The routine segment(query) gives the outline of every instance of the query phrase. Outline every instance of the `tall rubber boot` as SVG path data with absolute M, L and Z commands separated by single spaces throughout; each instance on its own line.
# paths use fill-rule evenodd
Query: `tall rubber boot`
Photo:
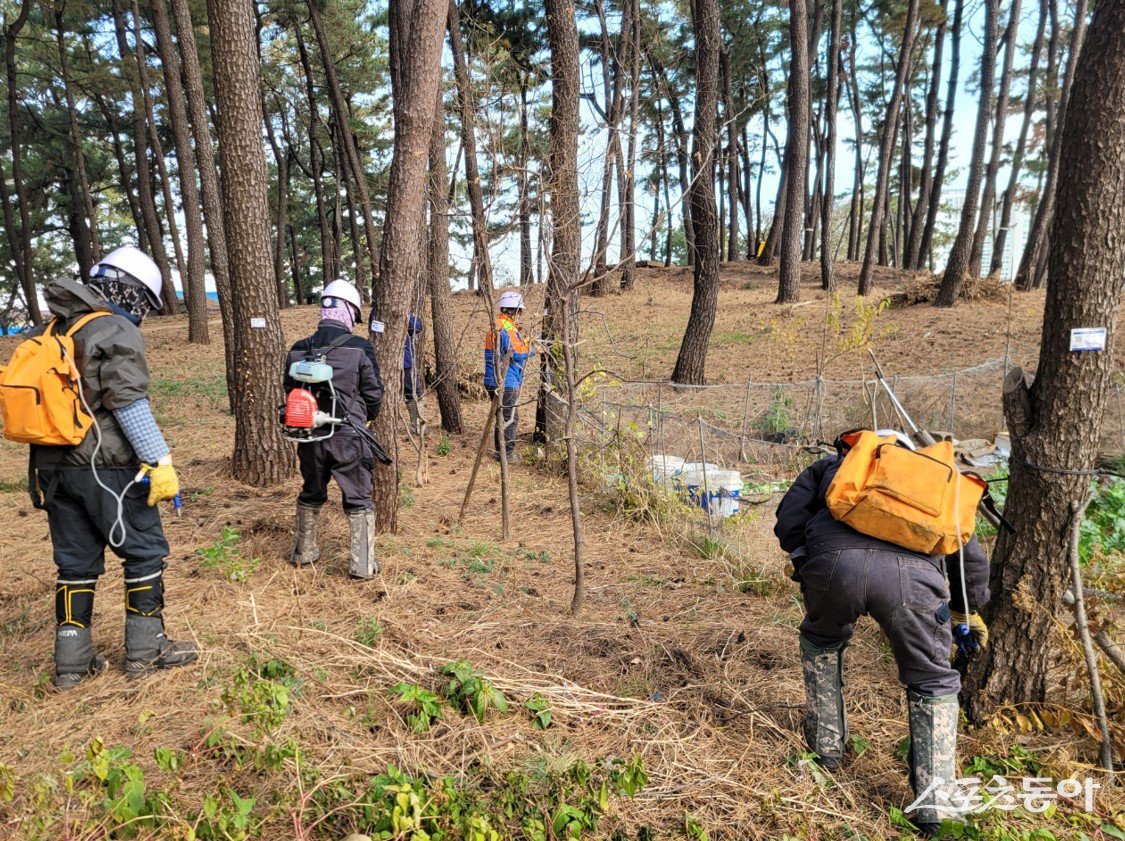
M 841 766 L 848 739 L 848 727 L 843 695 L 843 653 L 846 643 L 830 649 L 820 649 L 802 635 L 800 639 L 801 656 L 807 702 L 807 710 L 804 726 L 805 739 L 811 752 L 816 753 L 816 762 L 829 770 L 836 770 Z
M 420 402 L 414 398 L 407 398 L 405 402 L 408 410 L 411 425 L 411 429 L 414 435 L 420 435 L 425 425 L 422 415 Z
M 71 690 L 88 678 L 105 670 L 107 664 L 105 658 L 96 653 L 93 645 L 91 627 L 96 579 L 80 581 L 58 581 L 56 589 L 56 619 L 57 623 L 54 655 L 56 674 L 54 680 L 55 689 L 61 692 Z
M 375 511 L 369 510 L 352 513 L 348 515 L 350 530 L 350 543 L 349 576 L 356 579 L 369 579 L 380 572 L 380 565 L 375 554 Z
M 296 510 L 295 533 L 295 543 L 290 555 L 290 563 L 296 566 L 302 566 L 312 564 L 320 558 L 320 551 L 317 545 L 317 525 L 320 511 L 320 507 L 306 505 L 298 502 Z
M 164 604 L 162 572 L 140 578 L 126 580 L 125 665 L 126 676 L 130 679 L 143 678 L 159 670 L 185 666 L 198 659 L 199 649 L 194 642 L 173 642 L 165 636 L 162 612 Z
M 956 779 L 956 750 L 959 709 L 957 695 L 930 697 L 907 691 L 911 745 L 908 760 L 910 768 L 910 781 L 916 797 L 916 808 L 908 813 L 908 817 L 926 837 L 936 837 L 943 820 L 958 819 L 958 814 L 951 808 L 953 789 Z

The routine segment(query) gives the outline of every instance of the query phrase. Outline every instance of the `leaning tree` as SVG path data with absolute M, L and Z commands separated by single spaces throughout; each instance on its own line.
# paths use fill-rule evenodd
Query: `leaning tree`
M 1005 381 L 1004 407 L 1012 442 L 1011 475 L 1006 511 L 1016 533 L 1001 533 L 994 556 L 991 578 L 992 599 L 985 614 L 992 627 L 991 644 L 969 665 L 964 698 L 971 717 L 980 721 L 996 704 L 1045 700 L 1051 647 L 1044 642 L 1051 637 L 1067 580 L 1068 549 L 1076 515 L 1072 504 L 1085 499 L 1098 454 L 1102 418 L 1114 376 L 1114 341 L 1119 295 L 1125 270 L 1125 104 L 1125 1 L 1107 0 L 1098 5 L 1077 65 L 1063 130 L 1055 213 L 1050 234 L 1049 282 L 1044 314 L 1040 359 L 1034 380 L 1015 368 Z M 1073 329 L 1105 327 L 1106 339 L 1104 350 L 1071 350 Z

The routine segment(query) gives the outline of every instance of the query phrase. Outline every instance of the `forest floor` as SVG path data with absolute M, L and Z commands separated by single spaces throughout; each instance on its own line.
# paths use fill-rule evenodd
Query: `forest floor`
M 227 411 L 218 324 L 210 347 L 188 346 L 183 319 L 154 319 L 145 325 L 156 410 L 181 472 L 183 515 L 164 515 L 170 543 L 166 619 L 170 637 L 195 639 L 204 650 L 198 665 L 133 683 L 122 676 L 122 581 L 115 568 L 103 577 L 97 598 L 94 640 L 110 659 L 109 671 L 66 696 L 48 692 L 52 663 L 54 572 L 45 516 L 31 508 L 25 491 L 26 449 L 0 442 L 0 522 L 4 564 L 0 601 L 0 836 L 97 839 L 117 825 L 116 837 L 341 838 L 376 813 L 364 781 L 394 765 L 408 774 L 455 778 L 490 805 L 500 838 L 517 837 L 495 812 L 531 800 L 591 838 L 831 839 L 900 837 L 893 813 L 912 800 L 904 767 L 905 701 L 886 643 L 874 622 L 862 621 L 848 651 L 847 698 L 856 757 L 831 776 L 801 760 L 804 701 L 796 629 L 802 614 L 799 592 L 772 537 L 772 505 L 757 506 L 727 526 L 723 551 L 700 551 L 692 521 L 628 516 L 597 485 L 582 489 L 588 567 L 586 605 L 577 619 L 568 614 L 574 579 L 566 479 L 530 457 L 511 469 L 513 536 L 501 541 L 498 466 L 486 459 L 468 516 L 456 523 L 487 406 L 481 399 L 465 400 L 466 433 L 430 436 L 426 483 L 417 486 L 407 440 L 398 534 L 380 537 L 381 576 L 367 583 L 347 580 L 347 528 L 334 487 L 322 520 L 322 560 L 311 570 L 288 565 L 297 479 L 260 491 L 227 477 L 234 425 Z M 775 272 L 740 264 L 725 267 L 708 367 L 709 382 L 731 384 L 870 376 L 867 352 L 846 340 L 858 322 L 889 374 L 932 376 L 1003 358 L 1034 367 L 1044 294 L 995 295 L 942 311 L 923 304 L 864 315 L 847 296 L 836 306 L 816 288 L 811 264 L 801 305 L 773 306 Z M 690 304 L 691 274 L 684 269 L 641 269 L 632 292 L 584 301 L 581 372 L 604 367 L 620 380 L 665 379 L 672 369 Z M 1027 728 L 1015 723 L 967 731 L 960 743 L 962 768 L 1019 776 L 1086 777 L 1097 746 L 1080 728 Z M 409 705 L 387 694 L 397 683 L 417 684 L 440 695 L 447 679 L 435 670 L 464 658 L 506 695 L 512 713 L 489 712 L 482 723 L 449 707 L 426 733 L 411 728 Z M 1108 788 L 1098 791 L 1095 816 L 1068 800 L 1043 817 L 988 812 L 979 837 L 1006 838 L 1044 826 L 1061 839 L 1125 826 L 1125 798 Z M 454 295 L 466 382 L 476 378 L 487 317 L 477 296 Z M 648 782 L 634 797 L 621 796 L 620 762 L 641 756 Z M 596 777 L 617 768 L 609 798 L 579 796 L 582 760 Z M 284 310 L 282 323 L 289 342 L 313 331 L 315 307 Z M 524 702 L 546 702 L 551 726 L 540 729 Z M 409 809 L 380 837 L 409 839 Z M 1084 693 L 1077 687 L 1058 695 L 1079 720 Z M 427 815 L 454 809 L 447 789 L 424 806 Z M 1072 646 L 1060 646 L 1060 671 L 1082 668 Z M 898 289 L 906 279 L 882 275 L 880 293 Z M 1107 677 L 1116 715 L 1125 690 Z M 529 313 L 538 313 L 543 287 L 529 291 Z M 852 287 L 855 267 L 841 267 L 841 289 Z M 427 408 L 436 430 L 436 399 Z

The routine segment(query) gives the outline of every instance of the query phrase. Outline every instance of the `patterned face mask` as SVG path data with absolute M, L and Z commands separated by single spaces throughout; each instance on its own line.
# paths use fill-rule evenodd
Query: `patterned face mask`
M 330 296 L 321 300 L 320 320 L 332 320 L 342 323 L 350 330 L 354 329 L 356 321 L 356 314 L 353 306 L 341 298 Z
M 106 300 L 116 305 L 139 320 L 143 320 L 156 306 L 147 288 L 131 276 L 110 267 L 99 267 L 99 274 L 89 279 L 87 285 Z

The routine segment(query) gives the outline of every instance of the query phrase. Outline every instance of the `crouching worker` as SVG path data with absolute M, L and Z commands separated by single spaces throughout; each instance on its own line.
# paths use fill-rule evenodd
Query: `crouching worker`
M 130 678 L 141 678 L 159 669 L 183 666 L 197 660 L 198 648 L 194 643 L 172 642 L 165 636 L 163 571 L 169 550 L 156 504 L 176 498 L 180 490 L 169 449 L 153 417 L 148 397 L 149 376 L 144 341 L 138 328 L 145 316 L 161 305 L 161 275 L 156 265 L 141 250 L 128 246 L 115 250 L 94 266 L 85 285 L 68 279 L 49 284 L 44 294 L 53 319 L 17 348 L 10 365 L 0 373 L 0 397 L 6 438 L 30 444 L 29 487 L 34 507 L 46 510 L 58 578 L 56 586 L 55 687 L 64 692 L 106 668 L 106 659 L 95 651 L 91 636 L 95 589 L 104 569 L 107 546 L 123 561 L 125 581 L 125 673 Z M 46 376 L 53 370 L 70 370 L 71 382 Z
M 956 779 L 956 748 L 960 675 L 950 664 L 954 624 L 967 626 L 970 635 L 961 645 L 984 646 L 988 630 L 976 612 L 966 618 L 965 594 L 976 608 L 988 602 L 989 560 L 974 537 L 963 544 L 964 581 L 956 537 L 952 556 L 930 555 L 864 534 L 834 516 L 828 505 L 840 488 L 830 488 L 844 461 L 846 446 L 838 442 L 839 455 L 817 461 L 800 475 L 779 504 L 775 533 L 783 550 L 790 555 L 804 597 L 805 615 L 800 627 L 800 648 L 808 707 L 805 723 L 805 739 L 820 764 L 833 771 L 841 766 L 849 739 L 843 692 L 843 653 L 859 616 L 869 615 L 878 622 L 889 642 L 902 683 L 906 685 L 911 743 L 909 770 L 917 808 L 907 816 L 926 835 L 936 834 L 943 818 L 954 818 L 956 813 L 939 807 L 950 802 L 951 782 Z M 949 469 L 899 447 L 913 448 L 908 439 L 891 430 L 877 433 L 864 432 L 866 446 L 881 449 L 881 468 L 893 473 L 892 465 L 902 459 L 925 461 L 924 467 L 935 464 L 949 487 Z M 975 500 L 964 506 L 966 517 L 975 517 Z M 917 464 L 906 468 L 917 480 Z
M 291 364 L 320 356 L 332 370 L 331 382 L 336 394 L 336 417 L 349 419 L 357 428 L 345 423 L 335 425 L 331 437 L 299 444 L 297 452 L 304 484 L 297 500 L 295 544 L 291 554 L 291 563 L 298 566 L 312 564 L 318 559 L 317 526 L 320 510 L 327 500 L 328 481 L 333 478 L 339 486 L 350 527 L 349 576 L 358 579 L 369 579 L 380 571 L 375 554 L 375 522 L 372 488 L 373 456 L 369 445 L 358 430 L 377 417 L 384 392 L 372 344 L 352 332 L 361 314 L 361 298 L 355 287 L 344 280 L 334 280 L 322 292 L 319 324 L 316 332 L 294 344 L 288 355 L 284 384 L 286 392 L 304 385 L 289 374 Z M 313 387 L 321 412 L 333 412 L 330 392 L 324 387 Z

